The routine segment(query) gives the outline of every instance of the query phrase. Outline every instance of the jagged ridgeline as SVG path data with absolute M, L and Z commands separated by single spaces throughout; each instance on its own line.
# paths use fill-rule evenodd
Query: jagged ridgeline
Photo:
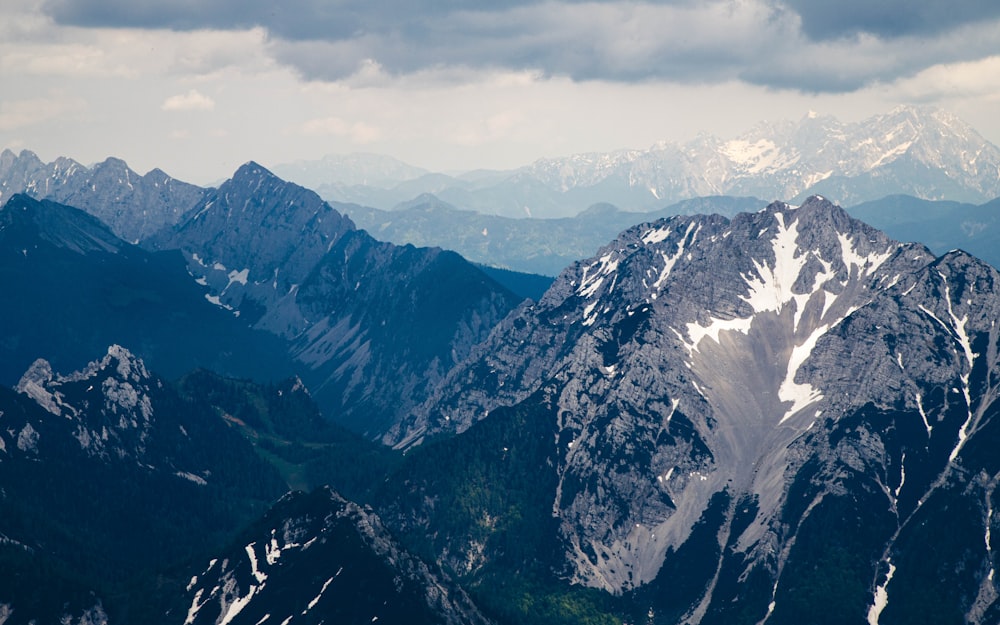
M 256 163 L 247 163 L 176 225 L 146 242 L 151 249 L 181 249 L 188 261 L 188 271 L 210 291 L 209 299 L 256 328 L 283 339 L 299 373 L 327 416 L 371 438 L 379 438 L 428 392 L 520 299 L 455 253 L 435 248 L 419 248 L 382 243 L 354 226 L 342 204 L 335 208 L 311 191 L 282 180 Z
M 401 447 L 486 424 L 507 405 L 548 418 L 553 441 L 548 499 L 558 528 L 540 544 L 560 543 L 565 579 L 625 597 L 635 619 L 651 613 L 657 623 L 997 622 L 992 533 L 998 469 L 997 387 L 1000 302 L 997 270 L 959 251 L 935 258 L 922 245 L 897 243 L 816 196 L 797 208 L 781 203 L 729 220 L 719 217 L 677 217 L 631 228 L 592 258 L 567 268 L 539 303 L 527 303 L 506 318 L 414 416 L 389 435 Z M 499 538 L 456 533 L 437 555 L 469 563 L 467 575 L 489 571 L 491 559 L 474 554 Z M 430 503 L 404 515 L 403 527 L 446 514 Z M 504 518 L 486 504 L 466 515 L 494 519 L 495 528 L 504 528 Z M 422 500 L 435 503 L 442 494 L 427 486 Z
M 0 270 L 15 296 L 5 310 L 6 390 L 0 388 L 0 571 L 0 622 L 210 623 L 231 625 L 294 622 L 601 623 L 1000 623 L 993 542 L 999 464 L 997 398 L 1000 297 L 997 270 L 960 251 L 936 257 L 921 245 L 896 242 L 819 197 L 734 216 L 677 216 L 629 228 L 593 257 L 570 265 L 537 302 L 524 302 L 453 253 L 380 243 L 356 228 L 344 211 L 250 163 L 139 247 L 126 243 L 95 219 L 67 206 L 16 195 L 0 213 Z M 196 366 L 233 370 L 253 365 L 298 372 L 300 377 L 269 386 L 221 377 Z M 289 486 L 310 489 L 327 482 L 334 488 L 287 496 L 263 513 Z M 321 415 L 353 428 L 353 435 L 334 429 Z

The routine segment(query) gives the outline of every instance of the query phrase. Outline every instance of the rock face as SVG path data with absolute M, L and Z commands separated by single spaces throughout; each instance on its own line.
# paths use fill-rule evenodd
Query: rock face
M 175 622 L 195 625 L 246 624 L 298 621 L 310 623 L 371 623 L 484 625 L 488 623 L 458 586 L 399 546 L 372 511 L 347 501 L 329 489 L 320 489 L 308 495 L 298 492 L 289 493 L 244 537 L 248 544 L 209 562 L 203 573 L 192 578 L 186 590 L 191 602 L 186 615 Z
M 442 378 L 520 300 L 453 252 L 383 243 L 358 230 L 350 220 L 312 192 L 280 179 L 256 163 L 247 163 L 175 228 L 149 241 L 150 248 L 181 248 L 189 260 L 189 271 L 212 291 L 211 300 L 237 314 L 256 328 L 270 332 L 289 342 L 291 355 L 303 367 L 302 378 L 326 414 L 357 431 L 378 438 L 403 414 L 426 397 L 427 388 Z
M 0 205 L 16 194 L 25 193 L 37 199 L 48 199 L 85 210 L 105 223 L 122 239 L 135 243 L 151 235 L 161 228 L 177 223 L 183 214 L 201 199 L 206 191 L 199 187 L 173 179 L 157 168 L 142 176 L 130 169 L 121 159 L 110 158 L 92 167 L 86 167 L 68 158 L 62 157 L 51 163 L 45 164 L 31 151 L 22 151 L 18 156 L 6 149 L 0 156 Z
M 112 345 L 103 359 L 91 363 L 86 369 L 67 376 L 56 375 L 47 361 L 39 359 L 29 368 L 16 387 L 17 391 L 31 398 L 53 415 L 78 422 L 73 435 L 87 454 L 108 458 L 113 455 L 121 459 L 128 457 L 138 461 L 145 455 L 147 442 L 153 427 L 153 408 L 149 393 L 156 384 L 142 362 L 121 346 Z M 67 403 L 63 387 L 80 385 L 85 382 L 88 393 L 97 386 L 100 391 L 97 403 L 88 402 L 84 413 L 71 403 Z M 31 447 L 36 450 L 37 434 Z
M 631 228 L 591 259 L 568 267 L 540 302 L 522 304 L 419 410 L 386 438 L 402 448 L 437 434 L 464 430 L 500 407 L 536 402 L 542 390 L 555 416 L 557 484 L 550 498 L 571 580 L 648 601 L 659 622 L 828 622 L 827 607 L 836 622 L 905 622 L 919 613 L 988 624 L 998 610 L 991 531 L 1000 459 L 987 451 L 998 443 L 997 393 L 1000 293 L 997 270 L 959 251 L 935 259 L 923 246 L 897 243 L 817 196 L 796 207 L 781 203 L 738 217 L 676 217 Z M 962 526 L 962 535 L 935 542 L 935 557 L 920 559 L 922 541 L 951 523 Z M 923 592 L 929 579 L 940 589 L 933 597 Z

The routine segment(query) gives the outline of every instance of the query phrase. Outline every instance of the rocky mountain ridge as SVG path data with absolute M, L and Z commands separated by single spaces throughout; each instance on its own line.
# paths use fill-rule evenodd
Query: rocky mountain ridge
M 110 158 L 91 167 L 85 166 L 69 158 L 61 157 L 50 163 L 43 163 L 36 154 L 26 150 L 17 155 L 5 149 L 0 155 L 0 205 L 5 204 L 14 194 L 23 193 L 37 199 L 47 199 L 79 208 L 97 217 L 122 239 L 135 243 L 150 236 L 163 227 L 177 223 L 183 214 L 204 196 L 205 190 L 197 186 L 173 179 L 161 170 L 155 169 L 144 175 L 139 175 L 120 159 Z
M 232 178 L 210 194 L 175 227 L 146 242 L 153 249 L 180 249 L 186 256 L 190 273 L 211 291 L 208 299 L 258 329 L 272 333 L 289 343 L 289 353 L 301 368 L 301 375 L 327 416 L 371 436 L 380 436 L 483 337 L 520 299 L 453 252 L 380 242 L 355 227 L 349 218 L 311 191 L 278 178 L 252 161 L 239 169 Z
M 0 343 L 0 380 L 14 386 L 24 371 L 36 358 L 46 358 L 57 370 L 73 370 L 83 366 L 110 344 L 125 344 L 167 376 L 182 374 L 200 365 L 236 375 L 285 377 L 290 371 L 283 347 L 275 337 L 249 329 L 230 313 L 208 303 L 206 288 L 195 283 L 178 251 L 151 253 L 120 239 L 96 218 L 76 208 L 19 194 L 12 197 L 0 211 L 0 273 L 7 296 L 19 304 L 4 307 L 0 313 L 6 339 Z
M 38 360 L 25 372 L 15 390 L 0 386 L 0 485 L 0 557 L 8 574 L 0 577 L 0 604 L 6 604 L 8 623 L 50 622 L 96 623 L 160 620 L 161 592 L 147 584 L 149 571 L 163 571 L 212 546 L 232 532 L 231 526 L 247 523 L 285 490 L 276 470 L 257 459 L 251 445 L 219 418 L 204 401 L 188 401 L 126 348 L 112 344 L 104 356 L 73 373 L 59 374 L 46 360 Z M 171 589 L 171 583 L 161 576 L 160 583 Z
M 550 496 L 571 578 L 577 583 L 659 601 L 663 622 L 727 622 L 733 600 L 747 605 L 746 622 L 802 622 L 804 604 L 793 599 L 795 588 L 822 582 L 804 569 L 829 556 L 811 533 L 845 515 L 861 525 L 869 552 L 851 551 L 858 560 L 852 589 L 820 592 L 821 600 L 851 606 L 852 620 L 863 620 L 870 611 L 883 623 L 900 622 L 927 567 L 914 565 L 903 582 L 899 562 L 923 524 L 941 523 L 942 505 L 984 506 L 961 521 L 969 527 L 968 556 L 946 577 L 963 590 L 942 604 L 978 623 L 997 610 L 992 580 L 991 505 L 996 462 L 981 454 L 997 437 L 995 376 L 999 375 L 996 318 L 1000 308 L 997 270 L 958 251 L 936 258 L 920 245 L 897 243 L 818 197 L 796 207 L 777 202 L 760 212 L 735 217 L 678 217 L 631 228 L 591 259 L 569 267 L 538 304 L 525 304 L 497 327 L 490 338 L 388 442 L 404 447 L 444 432 L 462 431 L 506 406 L 526 408 L 544 391 L 555 419 L 557 488 Z M 716 562 L 686 591 L 656 596 L 692 558 Z M 835 549 L 852 540 L 848 523 L 830 534 Z M 904 595 L 901 605 L 878 598 Z M 895 577 L 885 578 L 890 565 L 899 567 Z

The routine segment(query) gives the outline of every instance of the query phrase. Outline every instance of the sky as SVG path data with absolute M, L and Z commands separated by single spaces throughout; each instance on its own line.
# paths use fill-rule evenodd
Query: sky
M 87 165 L 117 156 L 141 173 L 157 167 L 180 179 L 199 184 L 218 183 L 250 159 L 268 166 L 354 152 L 382 153 L 434 171 L 514 168 L 544 157 L 649 147 L 660 141 L 685 142 L 702 132 L 732 139 L 761 121 L 797 120 L 812 111 L 856 122 L 904 104 L 939 107 L 955 114 L 1000 145 L 1000 1 L 979 0 L 668 0 L 641 2 L 558 0 L 285 0 L 3 0 L 0 10 L 0 149 L 31 150 L 47 162 L 64 155 Z

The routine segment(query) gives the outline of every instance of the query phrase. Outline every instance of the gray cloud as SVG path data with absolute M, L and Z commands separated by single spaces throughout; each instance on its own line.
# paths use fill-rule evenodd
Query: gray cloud
M 994 0 L 840 0 L 836 2 L 821 0 L 783 0 L 786 5 L 801 16 L 803 32 L 810 38 L 816 40 L 825 40 L 866 33 L 885 38 L 894 38 L 908 36 L 925 36 L 943 33 L 959 26 L 1000 18 L 1000 4 Z
M 145 0 L 47 0 L 44 10 L 59 23 L 85 26 L 187 29 L 236 29 L 263 26 L 268 32 L 270 54 L 308 79 L 344 80 L 374 63 L 389 75 L 448 70 L 529 70 L 581 80 L 596 79 L 623 82 L 654 80 L 700 83 L 737 79 L 760 85 L 814 92 L 842 92 L 911 75 L 936 63 L 967 60 L 1000 53 L 995 21 L 984 26 L 992 35 L 976 36 L 976 24 L 1000 18 L 1000 4 L 993 0 L 885 0 L 848 0 L 838 3 L 808 0 L 666 0 L 645 2 L 505 0 L 489 2 L 458 0 L 418 3 L 411 0 L 364 1 L 294 0 L 278 5 L 269 0 Z M 957 46 L 948 35 L 963 28 L 973 34 Z

